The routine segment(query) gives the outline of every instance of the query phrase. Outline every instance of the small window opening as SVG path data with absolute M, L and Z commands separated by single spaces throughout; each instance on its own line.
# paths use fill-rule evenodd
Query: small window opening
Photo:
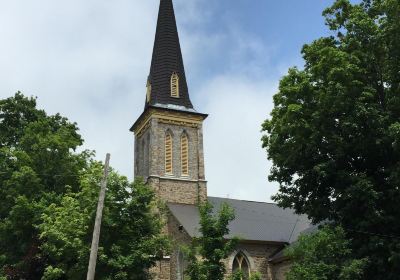
M 174 72 L 171 77 L 171 96 L 177 98 L 179 98 L 179 77 L 177 73 L 175 72 Z

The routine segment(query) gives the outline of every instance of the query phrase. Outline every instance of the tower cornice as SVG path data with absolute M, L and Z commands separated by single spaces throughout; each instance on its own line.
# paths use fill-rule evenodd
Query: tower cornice
M 158 106 L 148 106 L 145 110 L 133 125 L 130 130 L 136 134 L 134 135 L 139 135 L 149 124 L 152 119 L 158 119 L 162 123 L 172 124 L 179 125 L 186 125 L 196 127 L 204 121 L 209 115 L 200 113 L 193 110 L 184 111 L 171 108 L 167 108 Z

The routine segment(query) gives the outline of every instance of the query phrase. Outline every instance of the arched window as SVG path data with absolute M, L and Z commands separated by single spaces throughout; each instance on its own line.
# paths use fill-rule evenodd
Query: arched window
M 165 137 L 165 173 L 171 175 L 173 172 L 173 161 L 172 163 L 173 157 L 173 144 L 171 132 L 167 131 Z
M 171 96 L 177 98 L 179 98 L 179 77 L 177 73 L 175 72 L 174 72 L 171 77 Z
M 239 252 L 235 257 L 233 262 L 232 269 L 232 273 L 241 272 L 242 272 L 242 280 L 246 280 L 249 279 L 250 275 L 250 266 L 248 261 L 245 255 L 241 252 Z
M 181 137 L 181 175 L 184 176 L 188 176 L 189 174 L 189 156 L 188 152 L 189 148 L 188 138 L 186 134 L 187 133 L 183 133 Z

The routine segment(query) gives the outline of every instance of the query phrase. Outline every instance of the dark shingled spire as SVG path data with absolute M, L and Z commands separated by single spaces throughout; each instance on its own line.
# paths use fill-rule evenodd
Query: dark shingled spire
M 150 101 L 146 103 L 146 107 L 149 106 L 159 105 L 164 106 L 170 105 L 183 106 L 188 109 L 192 109 L 193 106 L 190 100 L 188 90 L 179 40 L 174 11 L 172 0 L 160 0 L 160 5 L 157 26 L 151 66 L 149 78 L 148 82 L 151 84 L 151 94 Z M 179 98 L 171 97 L 171 77 L 174 72 L 178 74 L 179 78 Z

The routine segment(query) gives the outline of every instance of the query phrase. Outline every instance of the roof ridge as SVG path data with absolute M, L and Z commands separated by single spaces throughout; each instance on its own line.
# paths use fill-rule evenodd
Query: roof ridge
M 277 203 L 269 202 L 258 201 L 246 200 L 236 199 L 232 198 L 228 198 L 218 197 L 208 196 L 208 198 L 213 198 L 227 200 L 241 201 L 245 202 L 258 203 L 274 205 L 278 206 L 278 204 Z

